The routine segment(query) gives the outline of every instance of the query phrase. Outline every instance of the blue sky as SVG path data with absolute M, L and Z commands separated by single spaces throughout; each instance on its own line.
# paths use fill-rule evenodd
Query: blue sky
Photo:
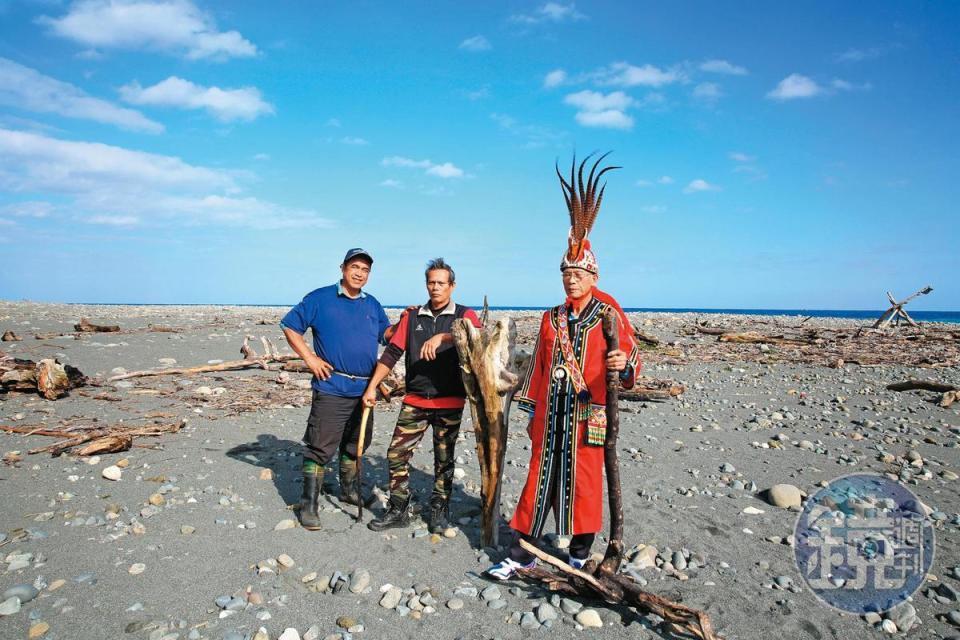
M 293 303 L 310 289 L 334 282 L 345 249 L 363 245 L 376 257 L 369 290 L 387 305 L 423 300 L 422 269 L 429 257 L 443 256 L 458 269 L 458 299 L 477 304 L 486 293 L 493 305 L 550 305 L 563 299 L 557 263 L 566 245 L 567 214 L 552 165 L 595 150 L 613 150 L 606 197 L 591 239 L 600 260 L 601 286 L 631 307 L 872 308 L 931 283 L 935 290 L 911 309 L 960 309 L 957 238 L 960 6 L 954 3 L 805 3 L 567 2 L 295 3 L 82 0 L 77 2 L 0 1 L 0 298 L 74 302 Z

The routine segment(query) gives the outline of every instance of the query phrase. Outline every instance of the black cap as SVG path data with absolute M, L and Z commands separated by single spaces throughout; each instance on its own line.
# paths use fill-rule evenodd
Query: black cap
M 361 248 L 353 248 L 348 250 L 341 264 L 345 264 L 351 260 L 359 256 L 367 258 L 372 266 L 373 260 L 372 256 L 368 252 Z

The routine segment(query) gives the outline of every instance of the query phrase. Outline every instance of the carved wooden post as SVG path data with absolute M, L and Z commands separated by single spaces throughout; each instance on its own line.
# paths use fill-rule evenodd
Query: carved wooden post
M 467 320 L 459 319 L 454 322 L 452 333 L 458 351 L 462 377 L 470 404 L 475 431 L 476 447 L 481 473 L 482 533 L 481 537 L 483 546 L 494 546 L 498 543 L 500 483 L 507 436 L 510 403 L 519 378 L 507 368 L 512 361 L 515 332 L 515 325 L 507 318 L 497 322 L 492 330 L 478 330 Z
M 607 371 L 606 404 L 606 418 L 607 424 L 604 457 L 605 472 L 607 480 L 608 504 L 610 515 L 610 537 L 603 561 L 600 566 L 600 570 L 609 574 L 614 574 L 618 571 L 623 554 L 623 517 L 622 494 L 617 451 L 617 445 L 619 430 L 619 411 L 618 407 L 620 382 L 618 371 Z M 607 345 L 607 353 L 619 349 L 618 320 L 617 312 L 609 307 L 604 313 L 602 319 L 602 329 Z

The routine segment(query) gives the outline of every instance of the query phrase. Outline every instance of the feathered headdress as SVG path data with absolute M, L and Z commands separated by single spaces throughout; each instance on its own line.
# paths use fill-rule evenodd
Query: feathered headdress
M 608 166 L 597 172 L 599 165 L 611 152 L 607 152 L 599 157 L 594 163 L 584 184 L 584 168 L 594 152 L 584 158 L 577 171 L 575 154 L 572 163 L 569 183 L 562 175 L 557 164 L 555 168 L 562 187 L 570 218 L 570 230 L 568 236 L 568 248 L 561 263 L 561 270 L 572 267 L 584 269 L 596 275 L 598 268 L 596 257 L 590 249 L 590 243 L 587 237 L 597 217 L 604 194 L 606 182 L 597 190 L 600 179 L 607 171 L 622 168 L 618 166 Z

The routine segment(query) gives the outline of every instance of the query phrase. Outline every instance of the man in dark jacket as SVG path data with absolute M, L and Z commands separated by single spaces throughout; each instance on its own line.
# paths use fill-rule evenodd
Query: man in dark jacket
M 388 511 L 368 524 L 369 528 L 376 531 L 408 525 L 410 509 L 409 462 L 428 425 L 433 428 L 434 462 L 435 481 L 430 502 L 429 531 L 439 534 L 449 527 L 449 502 L 452 486 L 456 443 L 465 401 L 465 392 L 460 374 L 458 357 L 451 332 L 453 321 L 458 318 L 466 318 L 479 328 L 480 320 L 471 309 L 452 302 L 451 297 L 456 284 L 454 270 L 440 257 L 429 262 L 425 274 L 429 302 L 421 307 L 404 312 L 393 336 L 379 361 L 363 396 L 363 404 L 371 407 L 375 404 L 377 387 L 405 352 L 406 377 L 406 393 L 388 452 L 390 483 L 390 499 Z

